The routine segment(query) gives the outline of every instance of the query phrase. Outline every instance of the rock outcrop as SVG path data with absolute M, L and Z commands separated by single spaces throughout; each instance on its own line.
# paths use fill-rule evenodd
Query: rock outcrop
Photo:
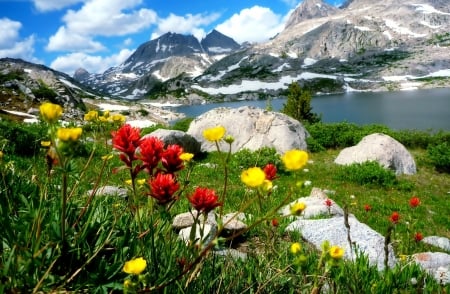
M 410 175 L 416 173 L 416 165 L 414 159 L 407 149 L 400 143 L 391 137 L 387 135 L 379 133 L 375 133 L 364 137 L 357 145 L 343 149 L 335 160 L 334 163 L 342 165 L 350 165 L 354 163 L 361 163 L 369 161 L 375 161 L 384 167 L 394 170 L 397 175 L 402 174 L 406 174 Z
M 283 153 L 293 148 L 305 150 L 308 148 L 305 140 L 309 135 L 306 130 L 300 122 L 283 114 L 252 107 L 245 106 L 238 108 L 217 108 L 209 111 L 196 118 L 190 125 L 187 133 L 197 139 L 201 144 L 202 151 L 216 151 L 216 145 L 212 142 L 208 142 L 203 136 L 203 130 L 221 125 L 226 128 L 227 134 L 232 136 L 235 140 L 231 147 L 233 153 L 242 149 L 248 149 L 254 151 L 264 147 L 275 148 L 278 153 Z M 220 142 L 220 146 L 221 150 L 228 150 L 228 145 L 224 142 Z

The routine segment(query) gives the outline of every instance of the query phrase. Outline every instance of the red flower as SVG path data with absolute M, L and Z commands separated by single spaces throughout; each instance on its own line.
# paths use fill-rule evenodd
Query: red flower
M 202 212 L 206 214 L 215 208 L 222 205 L 222 203 L 218 202 L 218 197 L 215 192 L 214 190 L 206 188 L 197 187 L 192 196 L 188 198 L 191 204 L 197 211 Z
M 364 205 L 364 209 L 367 213 L 368 212 L 372 210 L 372 207 L 370 205 L 366 204 Z
M 393 224 L 397 224 L 400 218 L 400 217 L 399 213 L 395 211 L 396 212 L 393 212 L 389 219 Z
M 414 240 L 417 242 L 420 242 L 423 238 L 423 237 L 422 233 L 418 232 L 416 232 L 414 236 Z
M 279 223 L 277 219 L 275 217 L 271 222 L 272 226 L 277 227 L 279 226 Z
M 131 162 L 136 159 L 135 154 L 136 149 L 140 144 L 140 128 L 131 127 L 129 124 L 125 124 L 117 131 L 112 132 L 113 139 L 112 140 L 113 147 L 126 155 L 126 156 L 122 155 L 120 158 L 127 166 L 131 166 Z
M 166 174 L 158 173 L 154 179 L 149 181 L 150 189 L 151 189 L 149 195 L 157 200 L 157 204 L 163 205 L 175 200 L 174 196 L 175 192 L 179 189 L 180 185 L 176 181 L 175 177 L 171 174 Z
M 324 202 L 327 207 L 331 207 L 333 204 L 332 200 L 330 199 L 326 199 L 325 202 Z
M 277 169 L 275 165 L 273 164 L 267 164 L 263 169 L 264 172 L 267 180 L 271 181 L 277 178 L 276 173 L 277 173 Z
M 417 197 L 412 197 L 409 202 L 410 207 L 414 208 L 420 205 L 420 199 Z
M 162 155 L 164 147 L 164 143 L 159 139 L 155 137 L 150 136 L 143 139 L 141 142 L 139 150 L 139 159 L 143 161 L 144 165 L 147 169 L 150 174 L 153 174 L 153 170 L 157 167 Z
M 184 161 L 180 159 L 180 156 L 183 152 L 183 148 L 178 145 L 169 145 L 166 150 L 162 153 L 162 158 L 161 160 L 163 165 L 168 173 L 171 173 L 175 172 L 184 168 L 183 162 Z

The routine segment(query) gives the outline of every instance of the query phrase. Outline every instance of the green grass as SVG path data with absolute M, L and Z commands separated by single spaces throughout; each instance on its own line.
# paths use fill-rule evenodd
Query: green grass
M 300 197 L 308 196 L 313 186 L 335 192 L 329 196 L 341 207 L 348 205 L 350 213 L 383 235 L 389 225 L 389 217 L 394 210 L 400 213 L 402 221 L 396 226 L 393 243 L 397 255 L 436 250 L 432 246 L 412 241 L 412 234 L 419 230 L 424 236 L 435 235 L 450 238 L 448 227 L 450 174 L 437 172 L 425 148 L 410 148 L 419 169 L 416 175 L 397 177 L 396 181 L 387 185 L 361 184 L 339 176 L 343 168 L 333 163 L 341 148 L 331 149 L 309 154 L 311 162 L 306 167 L 309 171 L 286 172 L 278 156 L 270 148 L 252 152 L 244 150 L 230 157 L 227 166 L 228 177 L 224 213 L 242 210 L 254 220 L 254 226 L 239 239 L 242 243 L 231 242 L 218 238 L 219 244 L 235 247 L 248 254 L 245 261 L 216 256 L 195 246 L 187 246 L 178 240 L 169 223 L 175 214 L 187 211 L 190 206 L 186 198 L 198 186 L 212 188 L 221 196 L 225 188 L 224 153 L 213 152 L 195 157 L 192 170 L 184 169 L 178 176 L 185 192 L 169 211 L 154 208 L 145 193 L 149 190 L 146 186 L 137 186 L 138 199 L 134 204 L 141 207 L 142 214 L 138 219 L 135 206 L 129 207 L 129 199 L 97 196 L 90 200 L 87 191 L 97 186 L 110 185 L 128 188 L 132 198 L 131 187 L 124 182 L 130 178 L 128 170 L 116 170 L 123 164 L 107 142 L 110 130 L 85 128 L 84 137 L 96 138 L 95 143 L 83 142 L 83 152 L 79 152 L 67 171 L 69 193 L 66 220 L 66 237 L 63 245 L 60 232 L 62 170 L 56 166 L 48 177 L 44 148 L 23 156 L 6 152 L 9 138 L 3 138 L 0 148 L 5 152 L 0 161 L 0 223 L 2 227 L 0 265 L 0 292 L 65 291 L 83 291 L 103 293 L 122 291 L 125 279 L 135 284 L 136 288 L 148 290 L 159 285 L 167 293 L 311 293 L 315 286 L 330 289 L 330 293 L 445 293 L 450 288 L 439 285 L 414 265 L 405 263 L 387 272 L 379 272 L 362 256 L 354 262 L 342 262 L 331 268 L 319 263 L 321 254 L 301 239 L 300 233 L 286 233 L 284 229 L 291 222 L 286 218 L 280 218 L 274 209 Z M 279 177 L 274 181 L 275 188 L 270 195 L 262 195 L 260 206 L 256 191 L 246 189 L 240 179 L 242 170 L 255 165 L 262 167 L 269 162 L 277 165 Z M 143 255 L 147 261 L 147 269 L 140 277 L 127 275 L 122 270 L 125 261 Z M 300 242 L 304 248 L 298 257 L 290 253 L 289 248 L 292 242 Z M 414 209 L 409 207 L 409 199 L 413 196 L 420 197 L 421 205 Z M 313 182 L 311 186 L 303 187 L 296 184 L 307 180 Z M 101 156 L 114 153 L 113 159 L 104 161 Z M 42 130 L 32 129 L 36 136 L 42 136 Z M 373 208 L 368 213 L 363 209 L 366 203 Z M 141 172 L 137 177 L 144 179 L 149 176 Z M 278 219 L 279 226 L 273 226 L 271 220 Z M 411 284 L 411 278 L 417 279 L 417 284 Z M 299 256 L 304 256 L 304 261 L 298 261 Z

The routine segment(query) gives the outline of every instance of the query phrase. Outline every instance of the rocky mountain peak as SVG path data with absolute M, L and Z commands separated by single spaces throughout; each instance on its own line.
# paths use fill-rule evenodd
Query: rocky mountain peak
M 304 0 L 294 11 L 290 16 L 284 28 L 288 28 L 307 19 L 311 19 L 329 16 L 335 14 L 339 9 L 333 6 L 328 4 L 321 0 Z
M 231 38 L 221 33 L 216 30 L 211 31 L 206 37 L 201 40 L 201 44 L 203 48 L 207 53 L 212 55 L 219 54 L 228 53 L 232 51 L 240 48 L 239 44 Z
M 75 72 L 73 76 L 74 79 L 79 81 L 84 80 L 88 78 L 89 78 L 90 74 L 88 71 L 83 68 L 78 68 Z

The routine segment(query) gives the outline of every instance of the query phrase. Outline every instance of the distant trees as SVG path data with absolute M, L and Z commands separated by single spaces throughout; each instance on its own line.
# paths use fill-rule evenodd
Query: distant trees
M 281 112 L 293 118 L 302 122 L 312 124 L 320 121 L 321 120 L 320 116 L 312 112 L 311 102 L 312 96 L 311 92 L 306 89 L 302 89 L 297 82 L 292 82 L 288 88 L 287 100 L 282 109 Z

